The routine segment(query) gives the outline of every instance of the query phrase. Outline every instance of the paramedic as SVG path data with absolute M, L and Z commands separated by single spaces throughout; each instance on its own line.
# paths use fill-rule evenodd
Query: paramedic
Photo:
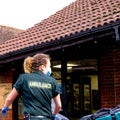
M 12 104 L 15 99 L 18 95 L 21 97 L 23 103 L 24 109 L 24 120 L 50 120 L 52 116 L 52 118 L 54 118 L 53 116 L 59 112 L 61 108 L 60 92 L 59 88 L 55 79 L 50 76 L 51 72 L 51 68 L 50 59 L 49 55 L 41 53 L 39 54 L 37 54 L 32 57 L 27 57 L 24 61 L 24 68 L 25 74 L 21 74 L 18 78 L 16 82 L 13 87 L 12 91 L 11 92 L 7 97 L 5 101 L 4 107 L 2 109 L 2 115 L 6 115 L 6 113 L 9 109 L 10 104 Z M 52 97 L 55 103 L 55 108 L 53 112 L 51 112 L 51 103 Z

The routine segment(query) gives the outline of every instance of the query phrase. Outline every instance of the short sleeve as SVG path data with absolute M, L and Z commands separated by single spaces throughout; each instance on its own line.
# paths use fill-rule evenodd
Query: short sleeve
M 54 78 L 53 83 L 53 97 L 58 96 L 56 95 L 60 94 L 60 88 L 56 80 Z

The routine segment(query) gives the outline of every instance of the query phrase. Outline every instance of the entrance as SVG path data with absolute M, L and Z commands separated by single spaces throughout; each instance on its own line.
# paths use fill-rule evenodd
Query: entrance
M 98 73 L 95 65 L 94 68 L 91 64 L 91 66 L 88 64 L 90 64 L 89 62 L 87 63 L 89 66 L 84 67 L 76 66 L 71 68 L 73 69 L 69 69 L 68 72 L 66 85 L 67 91 L 67 112 L 69 117 L 70 115 L 71 119 L 71 120 L 75 118 L 81 118 L 83 116 L 94 113 L 95 112 L 100 108 L 100 100 L 98 80 Z M 94 64 L 98 64 L 96 63 L 94 62 Z M 90 61 L 92 60 L 87 60 Z
M 71 79 L 72 77 L 72 94 L 73 96 L 71 100 L 72 109 L 71 116 L 74 117 L 81 118 L 79 117 L 83 116 L 87 114 L 90 114 L 91 112 L 91 82 L 90 84 L 91 78 L 89 77 L 80 77 L 79 74 L 75 73 L 73 73 Z

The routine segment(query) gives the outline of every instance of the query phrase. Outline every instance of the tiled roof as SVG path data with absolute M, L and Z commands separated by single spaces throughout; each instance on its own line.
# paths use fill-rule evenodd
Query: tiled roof
M 7 40 L 11 39 L 19 33 L 24 31 L 19 29 L 18 29 L 6 26 L 0 25 L 0 44 L 6 41 Z
M 90 29 L 95 27 L 96 28 L 112 22 L 115 22 L 120 20 L 120 0 L 76 0 L 76 1 L 65 7 L 61 10 L 50 16 L 49 18 L 45 19 L 39 23 L 30 28 L 23 32 L 19 34 L 15 37 L 14 38 L 7 41 L 0 45 L 0 55 L 4 55 L 4 54 L 19 50 L 20 50 L 24 48 L 40 44 L 52 41 L 58 40 L 58 39 L 78 33 L 83 32 L 81 31 L 86 31 Z

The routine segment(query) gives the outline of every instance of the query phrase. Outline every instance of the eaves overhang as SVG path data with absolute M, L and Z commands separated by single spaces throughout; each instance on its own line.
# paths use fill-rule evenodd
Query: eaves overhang
M 120 24 L 120 20 L 117 21 L 112 23 L 106 24 L 103 26 L 98 26 L 97 28 L 93 28 L 85 31 L 81 31 L 80 33 L 71 34 L 71 35 L 59 38 L 60 39 L 55 39 L 54 41 L 48 42 L 47 42 L 40 44 L 28 47 L 15 51 L 1 55 L 0 56 L 0 64 L 7 63 L 5 62 L 10 62 L 21 59 L 26 58 L 24 57 L 29 56 L 39 52 L 44 52 L 44 53 L 59 49 L 64 48 L 78 44 L 80 44 L 93 40 L 97 40 L 97 38 L 101 38 L 107 36 L 115 36 L 115 39 L 118 41 L 120 37 L 120 36 L 119 32 L 117 35 L 115 28 L 117 27 L 119 30 Z

